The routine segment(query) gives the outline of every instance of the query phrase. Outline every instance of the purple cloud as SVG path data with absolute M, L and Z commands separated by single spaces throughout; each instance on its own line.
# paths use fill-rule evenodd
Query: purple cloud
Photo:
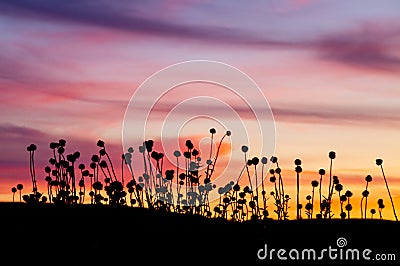
M 275 34 L 278 29 L 265 31 L 261 28 L 249 28 L 234 26 L 224 26 L 218 23 L 190 24 L 182 18 L 182 14 L 175 19 L 165 16 L 156 16 L 155 12 L 148 12 L 155 8 L 153 1 L 132 4 L 119 2 L 97 1 L 95 6 L 92 1 L 72 1 L 65 2 L 42 0 L 35 1 L 31 0 L 8 0 L 0 2 L 0 14 L 20 19 L 32 19 L 45 22 L 66 24 L 79 26 L 83 25 L 104 28 L 131 33 L 144 34 L 156 37 L 185 39 L 194 40 L 214 44 L 251 46 L 263 49 L 295 49 L 315 53 L 319 59 L 337 62 L 359 68 L 395 71 L 400 71 L 400 58 L 394 52 L 399 45 L 396 39 L 400 31 L 400 26 L 397 21 L 385 24 L 373 22 L 377 19 L 365 18 L 373 21 L 367 23 L 363 22 L 353 30 L 344 28 L 336 32 L 316 32 L 313 37 L 306 34 L 291 38 L 290 29 L 283 25 L 279 30 L 279 36 Z M 253 15 L 260 19 L 261 14 L 257 13 Z M 265 23 L 272 22 L 266 18 Z
M 397 37 L 400 33 L 400 24 L 378 25 L 374 23 L 364 23 L 354 30 L 347 32 L 343 32 L 328 35 L 322 38 L 317 46 L 320 52 L 319 57 L 325 60 L 335 61 L 360 68 L 393 71 L 400 72 L 400 57 L 395 53 L 395 49 L 398 49 L 399 45 Z
M 2 1 L 0 4 L 0 12 L 4 15 L 21 18 L 29 18 L 42 20 L 51 22 L 51 21 L 82 24 L 108 28 L 143 34 L 148 34 L 163 37 L 173 37 L 203 40 L 210 40 L 228 43 L 232 42 L 239 43 L 246 43 L 253 38 L 244 32 L 236 30 L 233 31 L 228 28 L 215 26 L 215 27 L 190 26 L 160 19 L 154 16 L 150 18 L 141 15 L 141 11 L 136 5 L 126 5 L 116 4 L 110 5 L 110 2 L 104 1 L 98 1 L 95 6 L 92 1 L 58 2 L 44 0 L 38 1 L 24 0 L 16 1 Z
M 79 150 L 82 155 L 83 161 L 88 161 L 93 153 L 97 153 L 98 149 L 96 145 L 97 139 L 89 140 L 83 139 L 85 136 L 56 136 L 53 134 L 49 134 L 33 128 L 11 124 L 0 124 L 0 134 L 2 137 L 0 141 L 0 168 L 12 166 L 18 167 L 23 166 L 29 166 L 29 157 L 26 148 L 28 146 L 32 143 L 37 145 L 37 162 L 39 167 L 46 165 L 52 153 L 49 147 L 49 142 L 58 142 L 59 139 L 65 139 L 67 142 L 66 149 L 66 153 L 70 153 Z M 114 154 L 116 159 L 119 159 L 122 152 L 122 143 L 110 143 L 106 140 L 104 140 L 111 154 Z
M 380 107 L 375 110 L 370 108 L 366 109 L 361 107 L 349 106 L 320 106 L 309 104 L 311 105 L 283 106 L 278 106 L 271 105 L 272 114 L 276 122 L 280 122 L 322 124 L 332 124 L 343 125 L 343 124 L 367 126 L 373 125 L 388 126 L 399 125 L 400 121 L 400 110 L 397 110 Z M 255 119 L 255 114 L 259 114 L 261 109 L 267 107 L 263 106 L 257 106 L 247 107 L 244 105 L 229 105 L 237 114 L 225 107 L 214 105 L 206 108 L 202 105 L 193 104 L 180 109 L 181 116 L 186 116 L 189 114 L 197 114 L 206 112 L 210 115 L 222 119 Z M 172 103 L 159 103 L 157 107 L 153 108 L 150 114 L 152 119 L 162 120 L 166 118 L 166 114 L 170 112 L 174 106 Z M 143 112 L 148 111 L 148 106 L 144 103 L 140 106 L 138 106 L 139 110 L 143 108 Z M 138 115 L 143 114 L 138 111 Z M 269 119 L 264 117 L 263 119 Z

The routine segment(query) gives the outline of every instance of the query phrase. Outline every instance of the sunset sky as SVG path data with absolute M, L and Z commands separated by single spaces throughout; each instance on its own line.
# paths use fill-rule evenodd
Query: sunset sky
M 243 165 L 241 145 L 250 145 L 249 156 L 277 156 L 291 197 L 292 210 L 294 210 L 296 177 L 293 160 L 302 159 L 301 202 L 311 191 L 311 181 L 319 178 L 318 171 L 321 167 L 329 171 L 328 151 L 335 151 L 337 155 L 333 165 L 334 174 L 338 176 L 345 190 L 350 189 L 354 194 L 354 206 L 353 217 L 359 217 L 359 200 L 365 187 L 365 175 L 372 175 L 369 201 L 371 208 L 377 208 L 376 200 L 383 197 L 385 205 L 384 218 L 394 219 L 381 170 L 375 163 L 375 158 L 381 158 L 397 211 L 400 215 L 400 2 L 396 0 L 372 1 L 275 0 L 267 1 L 179 1 L 92 1 L 2 0 L 0 4 L 0 90 L 0 201 L 12 201 L 11 187 L 24 183 L 23 193 L 30 193 L 29 154 L 25 148 L 32 143 L 37 144 L 36 160 L 37 174 L 40 190 L 45 191 L 44 169 L 51 155 L 49 142 L 67 139 L 67 152 L 81 151 L 80 162 L 89 163 L 92 154 L 97 153 L 96 141 L 102 138 L 118 166 L 123 151 L 122 134 L 125 112 L 134 93 L 152 75 L 172 65 L 191 60 L 211 60 L 234 67 L 249 76 L 258 86 L 270 106 L 274 118 L 276 145 L 275 154 L 256 154 L 255 147 L 244 142 L 225 146 L 221 167 L 232 158 L 226 175 L 238 175 Z M 241 99 L 223 88 L 210 84 L 195 84 L 172 91 L 159 101 L 159 105 L 149 117 L 150 122 L 163 123 L 173 108 L 188 100 L 181 111 L 177 108 L 168 125 L 175 123 L 175 130 L 196 115 L 217 117 L 222 125 L 211 119 L 205 117 L 182 129 L 180 142 L 190 138 L 205 151 L 208 147 L 209 127 L 216 127 L 218 141 L 223 134 L 227 124 L 233 136 L 238 136 L 244 122 L 254 122 L 254 118 L 242 105 Z M 149 108 L 155 96 L 149 89 L 139 97 L 142 108 Z M 262 96 L 252 100 L 255 109 L 268 108 Z M 227 106 L 239 111 L 239 119 L 226 114 L 230 109 L 222 109 L 221 101 Z M 171 134 L 166 141 L 172 149 L 164 152 L 171 154 L 177 148 Z M 161 139 L 161 132 L 153 129 L 147 136 L 156 140 Z M 249 140 L 257 133 L 252 125 L 248 125 L 247 132 Z M 136 153 L 143 140 L 138 133 L 137 143 L 132 143 Z M 201 102 L 200 96 L 214 97 L 216 102 Z M 141 108 L 133 117 L 141 121 Z M 252 98 L 254 94 L 250 92 L 241 96 Z M 143 132 L 143 126 L 138 122 L 138 132 Z M 264 141 L 272 136 L 264 136 Z

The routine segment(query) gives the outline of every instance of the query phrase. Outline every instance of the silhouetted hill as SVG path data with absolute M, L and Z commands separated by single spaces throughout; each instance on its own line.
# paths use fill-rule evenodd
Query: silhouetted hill
M 383 220 L 334 219 L 330 220 L 276 220 L 233 222 L 222 219 L 212 219 L 201 216 L 158 211 L 148 209 L 122 206 L 76 205 L 59 206 L 51 204 L 0 203 L 2 238 L 2 256 L 4 260 L 10 259 L 19 265 L 26 265 L 23 261 L 32 265 L 56 265 L 60 263 L 74 265 L 155 265 L 161 263 L 167 265 L 274 265 L 278 264 L 293 265 L 319 265 L 323 264 L 334 265 L 354 264 L 373 265 L 384 265 L 395 264 L 395 261 L 376 261 L 374 256 L 379 253 L 395 254 L 397 263 L 400 259 L 400 244 L 398 240 L 400 226 L 398 222 Z M 371 249 L 370 260 L 345 260 L 347 249 L 357 249 L 361 258 L 363 249 Z M 323 249 L 338 249 L 338 238 L 344 238 L 348 243 L 337 251 L 337 259 L 330 259 L 326 251 L 322 260 L 317 260 Z M 304 249 L 314 249 L 316 253 L 316 261 L 308 259 L 308 251 L 304 252 L 305 260 L 292 260 L 289 255 L 296 256 L 294 249 L 298 249 L 300 259 Z M 260 260 L 256 253 L 267 244 L 268 256 L 265 260 Z M 277 253 L 279 249 L 286 249 L 279 254 L 288 260 L 279 260 Z M 268 257 L 273 248 L 272 260 Z M 342 260 L 338 258 L 342 251 Z

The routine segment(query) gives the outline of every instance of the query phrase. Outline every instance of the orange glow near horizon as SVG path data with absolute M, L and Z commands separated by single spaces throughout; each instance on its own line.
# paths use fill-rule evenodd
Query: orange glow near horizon
M 373 217 L 377 219 L 379 218 L 377 199 L 384 199 L 385 208 L 381 211 L 384 219 L 394 220 L 392 207 L 380 168 L 377 165 L 375 169 L 354 169 L 356 170 L 337 169 L 333 166 L 332 175 L 338 176 L 343 188 L 342 194 L 348 190 L 352 191 L 353 195 L 350 200 L 353 207 L 351 214 L 351 218 L 361 218 L 361 194 L 365 187 L 365 177 L 368 173 L 372 173 L 373 180 L 369 185 L 368 189 L 370 193 L 368 200 L 367 218 L 371 218 L 370 210 L 374 208 L 377 212 Z M 290 196 L 289 205 L 289 219 L 295 219 L 296 215 L 296 173 L 294 170 L 294 162 L 290 165 L 278 159 L 279 166 L 282 170 L 282 176 L 285 192 Z M 312 190 L 311 181 L 315 180 L 320 181 L 319 169 L 314 170 L 304 169 L 300 175 L 300 202 L 303 206 L 302 213 L 302 218 L 307 219 L 304 207 L 307 202 L 306 196 L 312 195 Z M 218 178 L 228 174 L 232 176 L 226 180 L 236 181 L 239 176 L 240 169 L 244 166 L 244 162 L 236 162 L 236 171 L 221 171 L 220 168 L 226 167 L 227 159 L 231 151 L 229 143 L 225 143 L 221 145 L 221 152 L 214 177 Z M 30 182 L 24 178 L 22 179 L 8 179 L 0 177 L 8 183 L 3 183 L 0 192 L 0 201 L 5 202 L 12 202 L 13 196 L 11 189 L 21 182 L 24 186 L 21 195 L 30 194 L 32 187 Z M 274 200 L 270 193 L 274 188 L 273 183 L 270 182 L 270 176 L 269 169 L 264 168 L 264 185 L 267 197 L 267 204 L 270 218 L 277 219 L 274 209 Z M 398 188 L 400 185 L 400 179 L 392 177 L 391 171 L 386 171 L 386 174 L 396 208 L 400 200 Z M 36 169 L 38 188 L 39 192 L 47 196 L 47 186 L 44 180 L 45 174 L 42 166 Z M 339 218 L 341 208 L 339 200 L 338 192 L 334 190 L 332 205 L 332 210 L 334 214 L 333 218 Z M 327 186 L 329 182 L 329 160 L 327 158 L 324 169 L 327 171 L 322 180 L 322 196 L 328 196 Z M 111 154 L 117 176 L 120 181 L 122 175 L 120 161 L 118 157 Z M 314 215 L 319 212 L 319 186 L 314 191 Z M 85 204 L 90 204 L 90 198 L 88 194 L 90 190 L 90 183 L 87 177 L 85 181 L 86 187 Z M 258 194 L 262 191 L 261 182 L 261 162 L 257 169 L 258 181 Z M 247 177 L 245 172 L 243 172 L 239 183 L 242 187 L 249 185 Z M 128 168 L 124 165 L 124 176 L 125 184 L 132 178 Z M 164 170 L 171 169 L 176 169 L 175 163 L 165 161 Z M 255 186 L 254 172 L 255 174 L 254 166 L 250 166 L 248 171 L 252 177 L 252 185 Z M 22 169 L 15 169 L 14 172 L 26 171 L 27 177 L 29 173 L 27 167 L 22 167 Z M 196 142 L 202 139 L 198 136 L 194 136 L 189 138 Z M 19 191 L 16 191 L 14 200 L 19 203 Z M 218 204 L 218 198 L 211 202 L 211 206 Z M 204 176 L 205 168 L 201 168 L 200 175 Z M 103 182 L 104 176 L 100 174 L 99 179 Z M 341 159 L 335 159 L 333 165 L 334 165 Z M 276 165 L 272 165 L 271 169 L 276 169 Z M 79 179 L 79 170 L 75 170 Z M 79 161 L 88 165 L 83 159 Z M 140 173 L 136 172 L 136 180 Z M 183 146 L 185 140 L 181 139 Z M 102 195 L 106 196 L 103 189 Z M 308 162 L 304 161 L 301 163 L 305 164 Z M 208 149 L 208 144 L 204 144 Z

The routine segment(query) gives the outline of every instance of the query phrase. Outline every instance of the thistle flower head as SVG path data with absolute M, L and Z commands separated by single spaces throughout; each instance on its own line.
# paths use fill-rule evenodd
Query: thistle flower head
M 193 149 L 192 151 L 192 155 L 196 157 L 197 156 L 199 155 L 199 151 L 197 149 Z
M 68 154 L 66 158 L 67 158 L 68 161 L 72 163 L 75 162 L 76 159 L 75 158 L 73 155 L 74 154 Z
M 383 162 L 383 160 L 378 158 L 377 160 L 376 158 L 376 165 L 381 166 Z
M 105 156 L 106 154 L 106 150 L 103 148 L 99 150 L 99 154 L 102 156 Z
M 270 169 L 269 172 L 272 176 L 275 172 L 275 170 L 274 169 Z
M 277 163 L 278 159 L 276 156 L 272 156 L 270 159 L 271 162 L 273 163 Z
M 75 159 L 78 159 L 80 156 L 80 152 L 78 151 L 76 151 L 72 154 Z
M 146 149 L 147 148 L 143 145 L 144 146 L 139 146 L 139 151 L 140 153 L 144 153 Z
M 268 160 L 266 157 L 262 157 L 261 161 L 263 165 L 264 163 L 264 165 L 267 164 Z
M 105 144 L 104 141 L 100 140 L 97 141 L 97 146 L 103 148 L 104 148 Z
M 342 191 L 343 189 L 343 185 L 339 183 L 340 184 L 336 184 L 335 189 L 337 191 Z
M 190 141 L 192 140 L 186 140 L 185 142 L 185 146 L 190 150 L 194 148 L 194 146 L 192 142 Z
M 330 151 L 329 154 L 329 158 L 333 160 L 334 159 L 336 158 L 336 152 L 332 151 Z
M 31 151 L 29 152 L 34 151 L 38 148 L 37 147 L 35 144 L 30 144 L 27 148 L 27 151 Z
M 59 147 L 59 143 L 55 142 L 51 142 L 49 146 L 50 146 L 50 149 L 55 149 Z
M 99 163 L 100 167 L 104 168 L 108 168 L 106 167 L 108 166 L 106 161 L 104 160 L 103 160 Z
M 346 197 L 348 198 L 352 197 L 353 193 L 349 190 L 348 189 L 345 193 Z
M 127 152 L 128 153 L 123 154 L 122 159 L 126 161 L 126 163 L 130 163 L 132 158 L 132 154 Z
M 318 187 L 319 183 L 317 180 L 313 180 L 311 183 L 312 187 Z
M 257 157 L 253 157 L 251 160 L 253 165 L 257 165 L 259 162 L 259 158 Z
M 165 178 L 168 180 L 173 180 L 174 176 L 174 172 L 176 171 L 173 170 L 166 170 L 165 173 Z
M 159 161 L 161 158 L 160 154 L 158 152 L 154 151 L 152 151 L 151 154 L 151 158 L 152 158 L 157 161 Z
M 66 140 L 64 139 L 59 139 L 59 143 L 58 141 L 59 146 L 64 147 L 66 144 Z
M 383 204 L 383 199 L 379 198 L 381 199 L 378 199 L 377 204 L 378 202 L 378 206 L 381 210 L 382 209 L 386 206 Z
M 333 185 L 334 184 L 336 185 L 339 184 L 339 180 L 338 176 L 334 176 L 332 177 L 333 181 Z
M 347 196 L 345 195 L 341 195 L 340 197 L 340 201 L 343 202 L 347 201 Z
M 152 152 L 154 143 L 154 141 L 150 139 L 151 140 L 148 140 L 144 142 L 146 144 L 144 145 L 146 149 L 149 153 Z
M 181 173 L 180 175 L 179 173 L 179 179 L 181 180 L 185 180 L 186 176 L 186 174 L 185 173 Z
M 295 169 L 296 173 L 301 173 L 302 171 L 302 167 L 299 165 L 297 165 Z
M 46 173 L 50 173 L 51 172 L 51 168 L 48 166 L 46 166 L 44 170 L 45 170 Z
M 60 146 L 57 151 L 58 151 L 59 154 L 63 154 L 65 151 L 65 150 L 64 146 Z

